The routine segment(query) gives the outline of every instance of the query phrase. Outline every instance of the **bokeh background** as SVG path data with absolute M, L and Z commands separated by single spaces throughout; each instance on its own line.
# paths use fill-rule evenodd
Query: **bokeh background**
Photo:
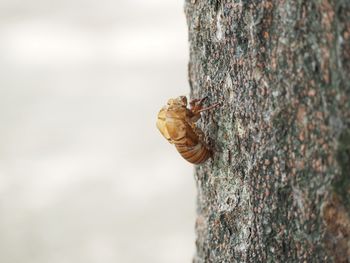
M 34 0 L 0 0 L 0 250 L 0 263 L 83 263 L 150 262 L 154 263 L 191 262 L 194 251 L 195 191 L 192 172 L 193 167 L 181 158 L 173 147 L 166 142 L 155 128 L 155 122 L 158 111 L 168 98 L 188 93 L 187 72 L 188 49 L 186 24 L 182 0 L 64 0 L 56 1 Z

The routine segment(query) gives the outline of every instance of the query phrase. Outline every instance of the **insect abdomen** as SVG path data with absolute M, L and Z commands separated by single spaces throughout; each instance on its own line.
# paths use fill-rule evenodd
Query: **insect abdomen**
M 209 158 L 211 154 L 209 150 L 201 143 L 199 142 L 194 146 L 190 146 L 178 144 L 175 144 L 175 146 L 178 151 L 184 159 L 185 159 L 191 163 L 195 164 L 199 164 L 203 162 Z

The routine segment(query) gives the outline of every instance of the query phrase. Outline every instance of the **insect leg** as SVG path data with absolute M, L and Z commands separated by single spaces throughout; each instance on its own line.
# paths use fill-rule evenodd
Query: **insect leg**
M 199 103 L 197 104 L 202 104 L 204 100 L 208 98 L 208 96 L 206 96 L 201 99 L 194 99 L 190 101 L 191 102 L 189 103 L 193 105 Z
M 203 101 L 208 98 L 207 96 L 201 99 L 195 99 L 190 102 L 190 121 L 192 122 L 196 122 L 201 117 L 200 113 L 214 108 L 220 105 L 220 103 L 216 103 L 204 108 L 202 106 Z
M 190 104 L 190 108 L 192 111 L 196 111 L 199 108 L 201 108 L 201 106 L 204 100 L 205 100 L 209 97 L 207 96 L 203 97 L 205 98 L 199 99 L 195 99 L 191 100 L 189 104 Z
M 201 112 L 209 110 L 215 108 L 220 105 L 220 103 L 216 103 L 214 104 L 213 104 L 205 108 L 202 108 L 198 109 L 197 113 L 198 111 L 198 113 Z

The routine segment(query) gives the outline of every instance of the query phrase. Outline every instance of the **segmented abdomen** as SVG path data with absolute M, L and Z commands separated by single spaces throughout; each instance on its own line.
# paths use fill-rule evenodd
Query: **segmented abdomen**
M 193 146 L 189 146 L 181 144 L 177 144 L 175 143 L 176 148 L 183 158 L 190 162 L 194 164 L 199 164 L 205 161 L 209 158 L 211 154 L 209 150 L 200 142 L 197 143 L 197 144 Z

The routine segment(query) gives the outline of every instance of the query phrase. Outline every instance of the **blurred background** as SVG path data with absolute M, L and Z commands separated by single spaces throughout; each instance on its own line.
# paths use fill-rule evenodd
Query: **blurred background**
M 194 251 L 195 185 L 192 173 L 193 169 L 160 134 L 155 127 L 157 113 L 168 98 L 188 93 L 187 72 L 187 30 L 182 1 L 174 0 L 67 0 L 55 1 L 33 0 L 0 0 L 0 229 L 0 263 L 83 263 L 136 262 L 191 262 Z

